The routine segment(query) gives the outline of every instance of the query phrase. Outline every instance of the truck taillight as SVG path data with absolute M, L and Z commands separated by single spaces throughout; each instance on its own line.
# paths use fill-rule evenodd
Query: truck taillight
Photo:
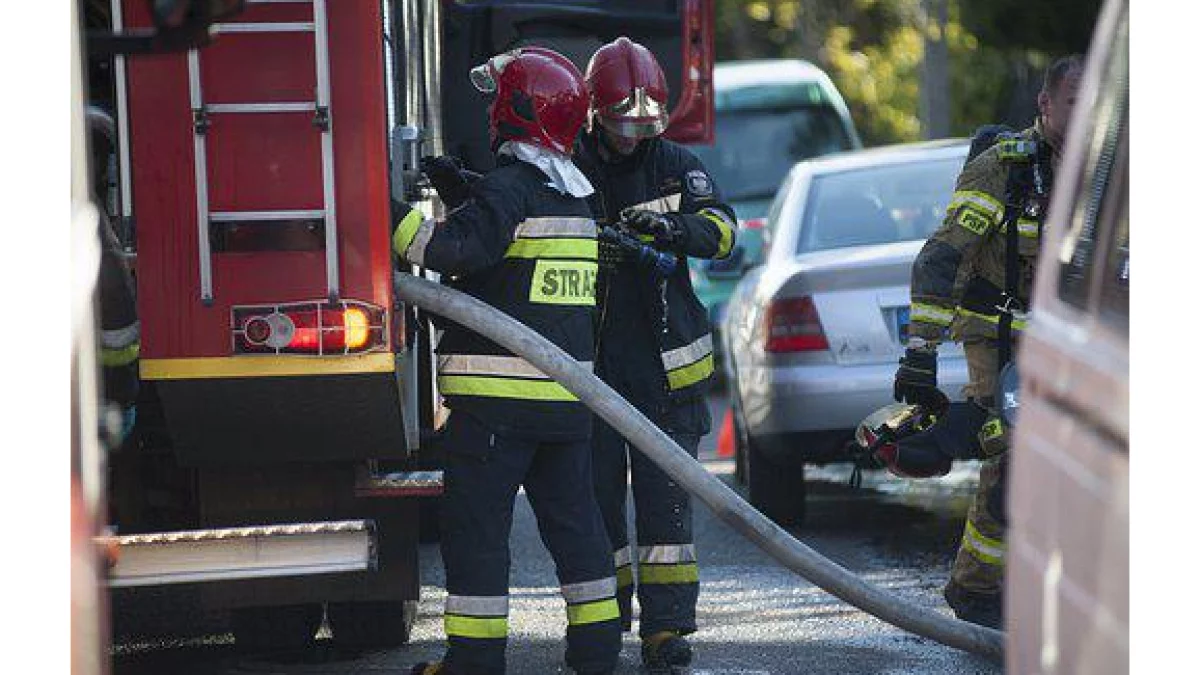
M 826 350 L 829 346 L 823 331 L 815 305 L 810 295 L 796 298 L 783 298 L 774 300 L 768 305 L 764 317 L 765 351 L 772 353 L 784 353 Z
M 356 301 L 344 301 L 335 303 L 309 302 L 262 306 L 239 306 L 232 309 L 232 328 L 234 352 L 244 354 L 294 354 L 331 355 L 370 352 L 386 347 L 387 317 L 383 309 L 370 304 Z

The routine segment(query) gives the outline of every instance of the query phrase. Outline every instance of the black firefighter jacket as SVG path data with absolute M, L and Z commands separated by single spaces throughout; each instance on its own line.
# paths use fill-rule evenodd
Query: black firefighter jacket
M 633 154 L 610 164 L 599 156 L 595 136 L 586 133 L 576 147 L 575 160 L 597 191 L 588 199 L 598 225 L 615 225 L 623 208 L 635 207 L 679 215 L 684 237 L 673 252 L 677 263 L 672 274 L 663 280 L 654 271 L 602 242 L 597 290 L 598 332 L 597 373 L 667 431 L 706 434 L 711 424 L 703 398 L 714 371 L 712 335 L 708 314 L 695 295 L 688 272 L 687 257 L 724 258 L 733 250 L 737 222 L 732 209 L 721 201 L 720 192 L 698 158 L 683 147 L 661 138 L 643 142 Z
M 450 285 L 481 300 L 524 323 L 591 369 L 593 354 L 593 330 L 597 260 L 596 228 L 585 200 L 560 193 L 547 185 L 547 178 L 536 166 L 501 156 L 499 166 L 472 184 L 469 200 L 438 222 L 411 211 L 398 225 L 393 235 L 393 248 L 404 259 L 442 273 Z M 438 348 L 438 386 L 450 409 L 466 411 L 496 433 L 535 440 L 562 441 L 585 439 L 590 435 L 590 413 L 576 397 L 530 363 L 489 340 L 448 320 Z

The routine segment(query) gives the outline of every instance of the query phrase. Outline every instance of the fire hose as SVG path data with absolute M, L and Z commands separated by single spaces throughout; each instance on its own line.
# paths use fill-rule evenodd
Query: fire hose
M 470 296 L 434 282 L 402 273 L 395 284 L 398 298 L 456 322 L 490 339 L 525 359 L 566 388 L 686 490 L 710 508 L 714 514 L 784 566 L 842 600 L 865 611 L 887 623 L 943 644 L 1000 661 L 1003 657 L 1003 632 L 959 620 L 904 600 L 873 585 L 808 547 L 749 505 L 739 495 L 704 468 L 666 434 L 596 376 L 548 340 L 511 317 Z

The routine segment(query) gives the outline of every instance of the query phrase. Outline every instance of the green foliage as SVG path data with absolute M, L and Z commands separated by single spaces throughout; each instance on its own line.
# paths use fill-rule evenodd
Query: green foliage
M 1032 108 L 1025 103 L 1031 84 L 1053 55 L 1085 50 L 1100 0 L 948 0 L 948 20 L 943 31 L 927 14 L 928 0 L 717 0 L 717 56 L 719 60 L 799 57 L 813 62 L 827 71 L 846 99 L 865 144 L 871 145 L 916 140 L 923 136 L 920 115 L 922 67 L 926 40 L 945 40 L 948 53 L 950 125 L 952 135 L 966 135 L 982 124 L 1000 121 L 1027 123 Z

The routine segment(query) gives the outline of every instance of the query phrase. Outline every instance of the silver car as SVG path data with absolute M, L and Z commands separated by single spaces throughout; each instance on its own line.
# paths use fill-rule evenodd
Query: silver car
M 805 510 L 804 464 L 848 461 L 845 447 L 858 423 L 877 408 L 892 402 L 892 381 L 908 334 L 911 265 L 925 240 L 940 225 L 970 145 L 962 139 L 908 144 L 832 155 L 795 164 L 783 182 L 767 216 L 768 253 L 765 264 L 749 272 L 731 296 L 722 331 L 735 432 L 738 477 L 748 482 L 751 503 L 780 524 L 800 524 Z M 939 386 L 953 399 L 959 399 L 968 374 L 960 345 L 946 343 L 939 353 Z

